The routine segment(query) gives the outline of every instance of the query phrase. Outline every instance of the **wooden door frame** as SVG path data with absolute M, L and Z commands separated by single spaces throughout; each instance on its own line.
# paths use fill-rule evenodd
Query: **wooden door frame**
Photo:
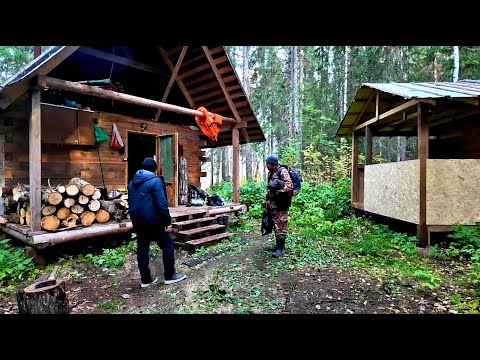
M 128 166 L 129 148 L 128 139 L 130 133 L 139 135 L 143 135 L 154 136 L 156 140 L 155 143 L 155 154 L 157 163 L 159 163 L 160 155 L 160 137 L 167 136 L 172 136 L 173 150 L 173 162 L 174 160 L 173 169 L 174 169 L 173 182 L 174 197 L 173 204 L 174 207 L 178 207 L 178 163 L 179 137 L 178 132 L 163 131 L 159 134 L 158 132 L 143 131 L 133 130 L 127 130 L 127 135 L 125 144 L 126 146 L 126 152 L 127 156 L 124 160 L 126 164 L 124 176 L 125 182 L 128 186 Z
M 178 175 L 179 168 L 178 163 L 179 137 L 178 132 L 162 132 L 162 134 L 156 135 L 157 139 L 156 143 L 157 149 L 157 158 L 160 159 L 160 148 L 161 150 L 160 143 L 160 138 L 166 136 L 172 136 L 173 156 L 173 191 L 174 195 L 172 207 L 178 207 L 179 202 L 178 199 L 179 195 L 178 182 L 179 173 Z

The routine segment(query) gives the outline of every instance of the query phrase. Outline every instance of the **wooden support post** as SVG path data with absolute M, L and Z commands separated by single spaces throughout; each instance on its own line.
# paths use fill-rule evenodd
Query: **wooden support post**
M 359 140 L 359 136 L 353 131 L 352 144 L 352 150 L 351 185 L 351 203 L 358 202 L 359 197 L 358 194 L 359 183 L 358 185 L 359 178 L 358 175 L 358 154 Z
M 418 148 L 419 170 L 420 171 L 419 178 L 419 223 L 417 227 L 417 238 L 421 247 L 426 247 L 430 245 L 429 243 L 428 228 L 426 224 L 426 170 L 428 154 L 428 144 L 429 132 L 427 120 L 427 109 L 425 104 L 419 102 L 418 107 Z
M 31 229 L 33 232 L 41 230 L 41 113 L 40 102 L 41 94 L 39 89 L 31 89 L 31 105 L 29 123 L 29 174 L 30 196 Z
M 239 138 L 239 129 L 232 129 L 232 140 L 233 162 L 233 176 L 232 180 L 233 184 L 233 203 L 240 203 L 239 194 Z
M 372 163 L 372 141 L 373 139 L 371 126 L 367 126 L 366 128 L 365 139 L 365 165 L 371 165 Z

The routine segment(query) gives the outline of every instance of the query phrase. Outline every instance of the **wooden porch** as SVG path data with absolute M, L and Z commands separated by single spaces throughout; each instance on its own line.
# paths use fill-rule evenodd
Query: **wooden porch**
M 229 203 L 222 206 L 194 206 L 188 207 L 184 205 L 170 208 L 170 213 L 172 217 L 172 223 L 174 230 L 173 235 L 176 245 L 192 251 L 199 247 L 209 246 L 229 237 L 224 217 L 247 210 L 246 205 L 235 203 Z M 42 249 L 54 245 L 67 242 L 106 235 L 125 233 L 132 230 L 132 224 L 130 220 L 118 222 L 113 220 L 103 224 L 95 223 L 87 227 L 79 225 L 73 228 L 63 228 L 53 232 L 41 231 L 32 231 L 30 226 L 10 223 L 0 225 L 3 232 L 24 243 L 38 249 Z

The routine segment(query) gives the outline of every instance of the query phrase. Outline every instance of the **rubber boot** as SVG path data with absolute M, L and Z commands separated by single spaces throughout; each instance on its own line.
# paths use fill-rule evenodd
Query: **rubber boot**
M 286 238 L 286 234 L 280 234 L 276 235 L 276 246 L 273 251 L 272 254 L 273 257 L 277 258 L 283 255 L 284 253 L 285 242 Z

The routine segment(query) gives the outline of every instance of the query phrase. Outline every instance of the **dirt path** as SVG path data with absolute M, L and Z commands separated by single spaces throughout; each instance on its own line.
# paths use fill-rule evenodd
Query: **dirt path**
M 434 305 L 438 300 L 429 293 L 406 285 L 397 290 L 394 296 L 388 285 L 377 279 L 373 280 L 362 270 L 342 270 L 334 263 L 322 267 L 298 266 L 290 263 L 291 257 L 287 248 L 285 256 L 279 259 L 272 258 L 268 249 L 272 242 L 262 238 L 257 234 L 243 234 L 241 242 L 204 262 L 191 267 L 181 263 L 196 256 L 181 250 L 176 250 L 177 270 L 187 274 L 187 279 L 177 284 L 167 285 L 162 284 L 163 267 L 160 252 L 151 263 L 152 272 L 160 275 L 158 284 L 146 289 L 141 289 L 135 254 L 130 254 L 121 268 L 112 270 L 95 267 L 91 264 L 77 263 L 73 260 L 62 264 L 57 276 L 66 280 L 66 287 L 72 314 L 101 314 L 110 313 L 137 314 L 150 313 L 154 314 L 197 313 L 260 313 L 295 314 L 406 313 L 428 313 L 439 312 Z M 17 313 L 15 294 L 0 297 L 0 313 L 13 314 Z

